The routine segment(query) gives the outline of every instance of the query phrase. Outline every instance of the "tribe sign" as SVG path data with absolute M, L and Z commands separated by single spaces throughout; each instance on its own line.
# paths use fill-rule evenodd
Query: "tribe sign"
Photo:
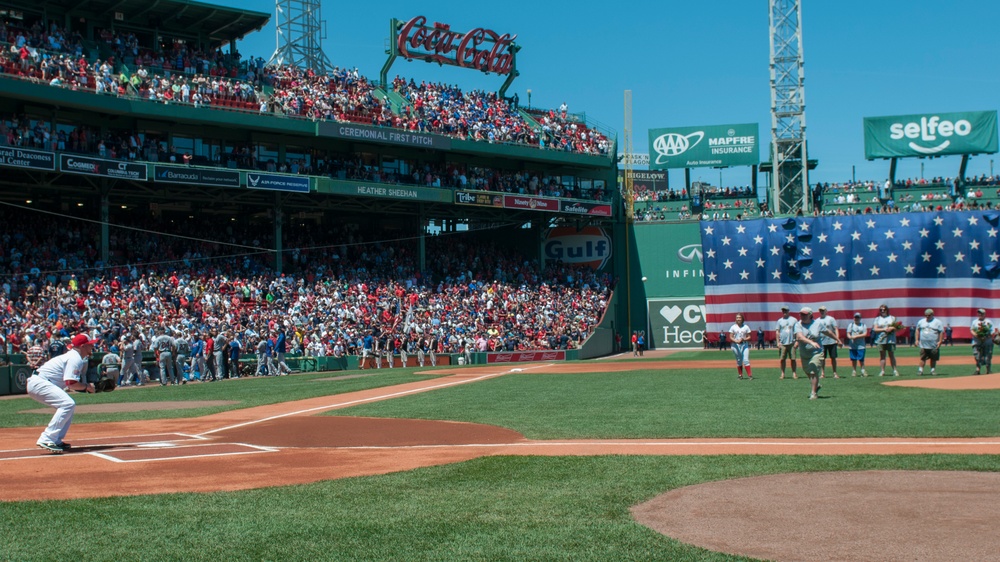
M 423 16 L 418 16 L 394 27 L 398 30 L 395 41 L 399 54 L 408 59 L 417 59 L 431 61 L 505 75 L 511 72 L 517 47 L 513 42 L 516 37 L 509 34 L 499 35 L 495 31 L 482 28 L 477 28 L 465 33 L 452 31 L 449 24 L 435 23 L 426 26 L 427 18 Z

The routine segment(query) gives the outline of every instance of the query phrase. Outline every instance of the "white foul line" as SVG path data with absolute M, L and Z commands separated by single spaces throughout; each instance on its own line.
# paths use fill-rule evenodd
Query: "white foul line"
M 388 446 L 351 446 L 330 448 L 349 450 L 360 449 L 424 449 L 447 448 L 487 448 L 532 447 L 659 447 L 745 446 L 755 447 L 770 446 L 817 447 L 847 447 L 856 446 L 867 447 L 890 446 L 927 446 L 931 447 L 942 446 L 1000 446 L 1000 441 L 950 442 L 911 441 L 869 442 L 836 441 L 828 442 L 768 442 L 746 441 L 716 442 L 651 442 L 591 441 L 553 442 L 537 441 L 535 442 L 475 444 L 451 444 Z
M 513 369 L 506 371 L 486 374 L 478 377 L 445 383 L 433 386 L 391 393 L 374 397 L 326 405 L 268 417 L 202 432 L 197 436 L 203 436 L 282 418 L 342 407 L 377 401 L 459 385 L 475 382 L 512 373 Z M 542 364 L 531 367 L 521 368 L 519 373 L 527 370 L 547 367 L 554 364 Z

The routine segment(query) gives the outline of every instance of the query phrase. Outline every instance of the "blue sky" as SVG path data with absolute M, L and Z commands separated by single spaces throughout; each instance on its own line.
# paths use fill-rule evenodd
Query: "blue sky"
M 768 1 L 764 0 L 589 2 L 527 2 L 516 0 L 495 3 L 440 1 L 420 3 L 384 0 L 376 2 L 328 2 L 321 12 L 327 23 L 326 53 L 334 65 L 355 67 L 375 79 L 385 61 L 390 18 L 406 20 L 419 15 L 451 25 L 458 32 L 478 26 L 517 35 L 519 76 L 511 87 L 525 104 L 531 88 L 531 105 L 555 108 L 562 103 L 622 135 L 624 118 L 623 91 L 632 90 L 634 147 L 637 152 L 648 152 L 648 128 L 759 122 L 762 146 L 770 141 Z M 858 178 L 884 181 L 888 174 L 889 162 L 864 160 L 862 120 L 865 116 L 1000 109 L 1000 72 L 996 61 L 1000 50 L 1000 2 L 989 0 L 932 1 L 924 0 L 803 0 L 807 135 L 810 155 L 821 163 L 811 176 L 812 181 L 835 182 Z M 397 60 L 389 74 L 460 85 L 464 88 L 499 89 L 503 79 L 472 70 Z M 238 45 L 242 54 L 269 57 L 275 48 L 273 0 L 217 0 L 219 4 L 271 13 L 273 22 Z M 922 164 L 924 177 L 956 175 L 961 157 L 953 156 L 929 160 L 901 160 L 896 177 L 920 177 Z M 750 168 L 722 169 L 722 185 L 749 185 Z M 990 173 L 991 159 L 1000 174 L 998 154 L 971 158 L 968 174 Z M 692 178 L 718 184 L 720 169 L 693 169 Z M 683 172 L 675 169 L 670 177 L 674 186 L 683 183 Z

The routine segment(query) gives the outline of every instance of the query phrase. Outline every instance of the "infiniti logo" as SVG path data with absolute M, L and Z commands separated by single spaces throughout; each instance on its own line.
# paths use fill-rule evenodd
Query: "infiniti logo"
M 660 164 L 664 163 L 664 159 L 682 154 L 699 143 L 704 137 L 704 131 L 697 131 L 688 135 L 684 135 L 677 133 L 667 133 L 656 138 L 653 143 L 653 148 L 658 155 L 656 160 L 656 164 Z
M 703 261 L 702 244 L 691 244 L 680 248 L 677 252 L 677 255 L 680 260 L 687 263 L 692 263 L 696 257 L 698 261 Z

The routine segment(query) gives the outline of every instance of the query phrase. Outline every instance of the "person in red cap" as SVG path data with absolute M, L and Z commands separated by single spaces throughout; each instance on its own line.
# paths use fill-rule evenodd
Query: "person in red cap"
M 27 390 L 30 397 L 43 404 L 56 408 L 56 412 L 37 442 L 39 447 L 60 455 L 71 446 L 63 441 L 72 421 L 76 403 L 65 390 L 94 393 L 94 385 L 85 380 L 88 364 L 87 360 L 92 353 L 94 346 L 99 340 L 90 338 L 87 334 L 81 333 L 71 338 L 72 347 L 66 352 L 50 359 L 37 369 L 27 381 Z

